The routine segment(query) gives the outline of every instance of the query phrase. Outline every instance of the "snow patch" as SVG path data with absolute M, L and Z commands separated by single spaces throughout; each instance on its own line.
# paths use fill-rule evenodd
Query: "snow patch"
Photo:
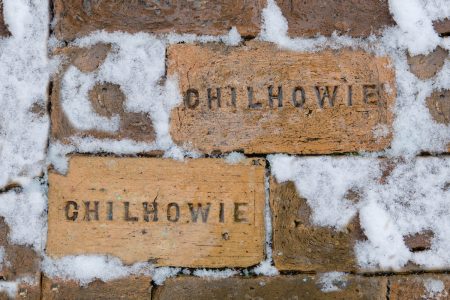
M 221 270 L 212 270 L 202 269 L 198 269 L 193 272 L 194 277 L 195 276 L 206 278 L 221 279 L 231 277 L 235 275 L 239 274 L 239 272 L 235 270 L 231 269 Z
M 424 281 L 424 285 L 427 295 L 426 293 L 425 297 L 430 298 L 436 298 L 440 299 L 441 297 L 445 297 L 449 294 L 445 291 L 445 286 L 443 282 L 441 280 L 431 279 L 431 278 Z
M 326 293 L 339 291 L 346 288 L 347 284 L 347 277 L 346 273 L 340 272 L 327 272 L 329 273 L 324 273 L 320 274 L 317 283 L 320 287 L 322 292 Z
M 242 153 L 236 152 L 232 152 L 225 156 L 225 162 L 229 164 L 237 164 L 243 161 L 247 157 Z

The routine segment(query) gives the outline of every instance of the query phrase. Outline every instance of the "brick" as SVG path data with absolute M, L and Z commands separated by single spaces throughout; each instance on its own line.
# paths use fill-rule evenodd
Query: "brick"
M 444 63 L 448 56 L 448 51 L 438 46 L 433 52 L 427 55 L 407 56 L 408 62 L 410 67 L 410 71 L 414 74 L 420 79 L 425 80 L 430 78 L 434 76 L 439 71 L 440 71 Z
M 153 299 L 158 300 L 196 299 L 200 300 L 205 299 L 299 299 L 386 299 L 386 278 L 351 276 L 349 275 L 346 282 L 336 283 L 342 290 L 326 293 L 321 291 L 321 285 L 318 281 L 320 276 L 306 275 L 297 275 L 295 276 L 261 277 L 252 278 L 244 277 L 235 277 L 217 280 L 191 277 L 181 277 L 167 280 L 164 285 L 156 288 Z
M 310 221 L 310 216 L 311 212 L 306 200 L 298 195 L 294 183 L 290 182 L 279 184 L 273 179 L 271 180 L 270 197 L 272 210 L 273 226 L 273 257 L 275 265 L 279 270 L 291 270 L 324 272 L 331 271 L 353 271 L 357 270 L 357 265 L 354 250 L 354 246 L 357 240 L 363 239 L 364 235 L 360 227 L 357 219 L 350 223 L 345 231 L 336 231 L 331 228 L 314 226 Z
M 29 300 L 40 300 L 41 298 L 41 289 L 39 284 L 35 285 L 19 284 L 18 287 L 16 295 L 14 299 Z M 0 292 L 0 300 L 4 300 L 11 299 L 6 292 Z
M 3 2 L 4 1 L 0 0 L 0 37 L 2 37 L 10 35 L 9 31 L 5 23 L 4 24 L 3 9 Z
M 168 74 L 178 74 L 184 101 L 171 112 L 171 136 L 177 144 L 191 144 L 195 148 L 207 153 L 239 150 L 248 153 L 272 153 L 277 152 L 311 154 L 322 154 L 339 152 L 368 151 L 382 150 L 390 144 L 391 135 L 375 138 L 372 130 L 381 124 L 391 128 L 393 118 L 391 108 L 395 100 L 394 72 L 389 66 L 389 58 L 375 57 L 362 51 L 343 50 L 314 53 L 302 53 L 280 50 L 273 44 L 261 42 L 247 42 L 246 46 L 238 48 L 217 44 L 189 45 L 185 44 L 171 45 L 168 50 Z M 217 89 L 220 89 L 220 108 L 217 99 Z M 327 86 L 329 98 L 324 97 Z M 278 97 L 280 85 L 282 96 Z M 335 100 L 331 101 L 335 90 Z M 348 102 L 351 93 L 351 106 Z M 269 101 L 270 92 L 273 98 Z
M 43 278 L 42 290 L 44 300 L 52 300 L 63 299 L 67 300 L 76 299 L 144 299 L 151 299 L 151 292 L 152 288 L 151 283 L 151 279 L 146 277 L 135 277 L 131 276 L 126 278 L 111 281 L 106 283 L 99 280 L 93 282 L 85 286 L 80 286 L 76 281 L 66 281 L 58 279 L 51 279 L 47 277 Z
M 420 274 L 422 275 L 399 276 L 394 276 L 389 278 L 389 288 L 390 286 L 389 297 L 390 300 L 416 300 L 426 299 L 433 300 L 431 299 L 439 300 L 450 299 L 450 275 L 443 274 L 439 275 L 435 274 Z M 438 287 L 440 286 L 444 288 L 442 290 L 438 289 L 433 291 L 432 287 L 433 285 Z
M 143 31 L 154 33 L 166 33 L 171 32 L 218 35 L 227 33 L 232 26 L 236 26 L 240 33 L 245 36 L 256 36 L 259 32 L 261 11 L 265 6 L 265 0 L 226 0 L 208 1 L 204 0 L 198 1 L 175 0 L 153 1 L 141 1 L 137 0 L 127 1 L 99 1 L 55 0 L 54 9 L 56 19 L 55 34 L 60 39 L 69 40 L 86 35 L 97 30 L 134 32 Z
M 427 98 L 427 105 L 434 120 L 439 123 L 448 125 L 450 122 L 450 90 L 439 91 L 433 92 L 431 96 Z
M 39 255 L 32 249 L 26 246 L 11 244 L 8 240 L 9 229 L 3 218 L 0 218 L 0 246 L 4 248 L 5 253 L 4 260 L 0 273 L 0 277 L 4 280 L 9 281 L 13 281 L 21 277 L 29 276 L 37 278 L 38 282 L 40 275 L 39 265 L 40 260 Z
M 432 117 L 436 122 L 441 124 L 448 125 L 450 124 L 450 90 L 443 90 L 439 91 L 435 91 L 426 99 L 426 103 Z M 448 150 L 450 153 L 450 143 L 448 146 Z
M 447 36 L 450 34 L 450 19 L 448 18 L 446 18 L 442 20 L 438 20 L 433 22 L 434 28 L 440 35 Z
M 109 83 L 96 84 L 89 93 L 89 98 L 95 112 L 101 116 L 110 117 L 116 113 L 120 118 L 120 127 L 118 131 L 112 133 L 96 130 L 82 130 L 78 129 L 73 126 L 63 110 L 61 100 L 61 89 L 62 79 L 66 70 L 70 66 L 74 66 L 84 73 L 93 72 L 102 64 L 111 48 L 108 44 L 98 44 L 90 48 L 79 48 L 71 47 L 56 50 L 54 54 L 63 56 L 67 58 L 63 63 L 62 70 L 53 81 L 52 87 L 51 102 L 52 106 L 51 113 L 51 119 L 52 123 L 51 130 L 52 138 L 67 144 L 71 138 L 77 136 L 85 137 L 90 136 L 101 139 L 129 139 L 137 141 L 152 142 L 155 140 L 155 134 L 151 120 L 146 113 L 134 113 L 125 111 L 123 105 L 125 97 L 118 85 Z
M 75 156 L 70 159 L 68 174 L 64 176 L 51 172 L 49 176 L 49 199 L 47 252 L 52 258 L 69 255 L 102 253 L 117 256 L 128 264 L 140 261 L 151 261 L 159 266 L 212 267 L 247 267 L 258 263 L 263 259 L 264 241 L 264 223 L 263 216 L 265 197 L 264 181 L 265 163 L 263 159 L 247 159 L 236 165 L 228 165 L 221 159 L 196 159 L 183 162 L 153 158 L 122 158 Z M 98 215 L 94 210 L 98 200 Z M 150 213 L 156 206 L 157 214 Z
M 290 36 L 300 36 L 311 37 L 319 34 L 329 36 L 335 31 L 355 37 L 367 36 L 372 33 L 376 34 L 380 34 L 383 28 L 395 24 L 390 14 L 387 0 L 344 0 L 340 1 L 328 0 L 311 1 L 297 0 L 276 0 L 288 22 Z

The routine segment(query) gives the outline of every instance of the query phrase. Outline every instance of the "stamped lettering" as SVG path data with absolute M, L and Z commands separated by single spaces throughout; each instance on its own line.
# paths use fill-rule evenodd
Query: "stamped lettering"
M 391 138 L 389 131 L 385 136 L 373 135 L 374 129 L 380 126 L 390 129 L 392 124 L 392 108 L 396 95 L 394 75 L 388 58 L 375 56 L 366 52 L 347 49 L 309 53 L 280 50 L 273 44 L 252 41 L 241 47 L 235 48 L 214 44 L 190 45 L 186 44 L 170 45 L 168 52 L 168 74 L 178 76 L 184 102 L 174 109 L 171 116 L 171 134 L 175 142 L 181 145 L 186 143 L 203 152 L 228 152 L 237 150 L 252 154 L 262 154 L 279 152 L 301 154 L 324 154 L 361 151 L 379 151 L 389 146 Z
M 52 257 L 82 254 L 107 254 L 119 257 L 126 263 L 131 263 L 150 260 L 161 266 L 210 267 L 222 267 L 229 266 L 242 267 L 256 264 L 263 259 L 264 235 L 263 215 L 265 194 L 264 187 L 265 166 L 261 159 L 248 159 L 237 165 L 230 165 L 219 159 L 198 159 L 185 162 L 152 158 L 118 158 L 73 156 L 70 161 L 68 175 L 49 174 L 49 222 L 47 252 Z

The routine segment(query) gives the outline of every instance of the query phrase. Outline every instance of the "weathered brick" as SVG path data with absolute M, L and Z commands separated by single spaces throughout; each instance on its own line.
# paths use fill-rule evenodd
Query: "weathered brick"
M 99 280 L 93 282 L 85 286 L 80 286 L 76 281 L 66 281 L 58 279 L 51 279 L 47 277 L 43 278 L 42 288 L 43 300 L 53 300 L 62 299 L 66 300 L 77 299 L 151 299 L 151 292 L 152 288 L 151 283 L 151 279 L 147 277 L 135 277 L 131 276 L 126 278 L 111 281 L 106 283 Z
M 83 130 L 75 128 L 67 117 L 63 109 L 61 99 L 62 79 L 68 66 L 74 66 L 84 73 L 95 71 L 102 64 L 111 48 L 110 45 L 102 44 L 98 44 L 90 48 L 76 48 L 72 47 L 59 49 L 55 51 L 55 55 L 61 55 L 67 58 L 63 63 L 62 70 L 53 81 L 51 99 L 52 106 L 51 115 L 52 124 L 51 129 L 52 137 L 62 142 L 67 143 L 71 137 L 80 136 L 92 136 L 101 139 L 107 138 L 114 139 L 128 139 L 139 141 L 151 142 L 155 140 L 155 134 L 151 120 L 147 114 L 143 113 L 135 113 L 129 112 L 124 109 L 124 105 L 125 97 L 118 85 L 107 83 L 97 83 L 89 93 L 89 98 L 95 112 L 101 116 L 110 117 L 116 113 L 120 118 L 120 127 L 118 131 L 113 133 L 96 130 Z
M 8 36 L 10 34 L 8 29 L 5 23 L 4 24 L 3 9 L 3 0 L 0 0 L 0 37 Z
M 311 212 L 306 200 L 298 195 L 294 183 L 290 182 L 279 184 L 272 178 L 271 183 L 270 194 L 273 219 L 273 254 L 275 265 L 279 270 L 295 270 L 325 272 L 334 270 L 341 271 L 354 271 L 358 268 L 353 248 L 358 239 L 363 239 L 364 235 L 360 227 L 357 219 L 350 223 L 345 231 L 337 231 L 331 228 L 314 226 L 310 221 L 310 216 Z
M 4 255 L 2 267 L 0 271 L 0 277 L 7 281 L 13 281 L 21 277 L 29 276 L 39 278 L 40 276 L 39 263 L 40 259 L 38 254 L 32 249 L 26 246 L 10 244 L 8 237 L 9 229 L 3 218 L 0 218 L 0 246 L 4 248 Z
M 41 298 L 41 290 L 40 285 L 38 279 L 38 284 L 35 285 L 21 284 L 18 285 L 17 292 L 14 298 L 12 299 L 33 300 L 40 300 Z M 4 292 L 0 292 L 0 300 L 4 300 L 11 299 L 7 293 L 8 292 L 2 291 Z
M 344 230 L 338 231 L 329 227 L 323 227 L 312 224 L 310 220 L 311 210 L 305 199 L 297 191 L 293 182 L 278 183 L 272 178 L 270 182 L 270 201 L 272 209 L 273 239 L 273 257 L 275 265 L 279 270 L 286 271 L 323 272 L 337 271 L 354 272 L 365 271 L 370 272 L 383 271 L 379 269 L 363 270 L 357 264 L 354 248 L 356 243 L 367 239 L 360 226 L 358 216 L 353 219 Z M 403 237 L 406 245 L 413 252 L 419 252 L 429 250 L 431 246 L 431 241 L 434 235 L 433 231 L 425 231 Z M 406 272 L 421 270 L 421 267 L 412 263 L 408 263 L 399 271 Z M 383 161 L 384 175 L 379 181 L 383 181 L 390 171 L 391 161 Z M 357 202 L 360 196 L 355 192 L 349 191 L 346 196 L 350 201 Z
M 297 275 L 295 276 L 261 277 L 252 278 L 236 277 L 221 279 L 207 279 L 191 277 L 181 277 L 167 280 L 164 285 L 156 288 L 154 295 L 154 300 L 203 299 L 303 299 L 386 299 L 386 279 L 373 277 L 348 276 L 346 281 L 335 283 L 341 289 L 331 292 L 321 292 L 322 285 L 319 280 L 320 276 L 306 275 Z
M 448 59 L 448 51 L 438 46 L 433 52 L 427 55 L 408 56 L 408 63 L 410 67 L 410 71 L 414 74 L 420 79 L 425 80 L 430 78 L 434 76 L 439 71 L 440 71 L 446 59 Z
M 290 36 L 304 36 L 311 37 L 319 34 L 329 36 L 335 31 L 352 36 L 367 36 L 372 33 L 379 34 L 385 26 L 390 26 L 395 24 L 390 14 L 387 0 L 343 0 L 339 1 L 331 0 L 306 1 L 302 0 L 276 0 L 288 22 Z
M 450 33 L 450 19 L 448 18 L 446 18 L 442 20 L 438 20 L 433 22 L 434 28 L 439 34 L 444 35 L 449 35 Z
M 448 125 L 450 124 L 450 90 L 442 90 L 440 91 L 436 91 L 431 94 L 426 100 L 426 104 L 431 114 L 433 119 L 438 123 Z M 450 143 L 448 146 L 448 150 L 450 153 Z
M 236 165 L 230 165 L 219 159 L 196 159 L 183 162 L 152 158 L 122 158 L 75 156 L 70 159 L 69 171 L 65 176 L 50 172 L 49 177 L 49 202 L 47 252 L 52 258 L 68 255 L 103 253 L 117 256 L 127 263 L 149 260 L 160 266 L 211 267 L 246 267 L 259 263 L 264 257 L 264 222 L 263 218 L 265 191 L 264 186 L 265 164 L 263 159 L 247 159 Z M 151 213 L 156 207 L 157 213 Z
M 389 278 L 389 300 L 420 300 L 424 299 L 435 300 L 439 300 L 450 299 L 450 275 L 443 274 L 439 275 L 435 274 L 420 274 L 422 275 L 399 276 L 394 276 Z
M 180 144 L 189 143 L 195 148 L 208 153 L 241 150 L 247 153 L 271 153 L 275 152 L 323 154 L 327 153 L 382 150 L 390 144 L 391 136 L 375 137 L 372 130 L 381 124 L 390 129 L 393 117 L 391 109 L 395 99 L 394 71 L 389 67 L 389 59 L 382 57 L 375 57 L 362 51 L 343 50 L 314 53 L 301 53 L 281 50 L 272 44 L 260 42 L 249 42 L 243 47 L 235 48 L 217 44 L 189 45 L 185 44 L 173 45 L 168 48 L 168 74 L 178 74 L 184 102 L 171 112 L 171 133 L 175 142 Z M 216 99 L 219 90 L 220 102 Z M 324 96 L 327 90 L 329 97 Z
M 96 30 L 135 32 L 142 31 L 154 33 L 166 33 L 174 31 L 180 33 L 210 34 L 212 35 L 225 34 L 232 26 L 236 26 L 239 32 L 245 36 L 254 36 L 259 32 L 261 11 L 265 6 L 265 0 L 244 0 L 192 1 L 180 0 L 146 1 L 135 0 L 127 1 L 120 0 L 112 1 L 101 1 L 55 0 L 54 9 L 56 19 L 55 34 L 60 39 L 69 40 L 86 35 Z

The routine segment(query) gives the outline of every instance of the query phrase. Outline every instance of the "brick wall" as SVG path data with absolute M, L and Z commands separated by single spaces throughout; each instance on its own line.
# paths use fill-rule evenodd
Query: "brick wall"
M 184 271 L 160 285 L 150 276 L 134 275 L 106 282 L 98 280 L 82 286 L 75 280 L 50 276 L 40 269 L 42 255 L 30 248 L 9 243 L 7 223 L 0 223 L 0 242 L 9 263 L 0 271 L 2 281 L 13 281 L 22 276 L 34 277 L 34 283 L 21 283 L 17 291 L 17 298 L 35 299 L 449 299 L 450 277 L 443 268 L 427 269 L 411 263 L 398 270 L 379 267 L 363 270 L 356 261 L 355 244 L 367 239 L 356 215 L 342 231 L 311 222 L 311 208 L 292 182 L 277 182 L 267 158 L 272 154 L 354 156 L 385 150 L 391 146 L 397 90 L 394 66 L 389 55 L 376 56 L 372 53 L 351 47 L 295 52 L 257 38 L 262 22 L 261 12 L 267 1 L 94 1 L 52 0 L 50 8 L 54 17 L 52 32 L 58 41 L 57 46 L 50 50 L 52 57 L 62 57 L 61 66 L 49 85 L 50 142 L 69 146 L 75 139 L 92 137 L 107 142 L 128 140 L 150 144 L 158 141 L 157 127 L 149 112 L 130 111 L 125 104 L 127 91 L 115 82 L 98 82 L 89 88 L 88 96 L 93 112 L 104 118 L 118 117 L 120 124 L 118 130 L 113 131 L 75 126 L 63 108 L 64 99 L 76 96 L 64 94 L 63 85 L 66 73 L 75 66 L 82 75 L 98 73 L 115 46 L 106 41 L 85 47 L 70 42 L 99 30 L 132 33 L 226 35 L 233 25 L 245 39 L 233 47 L 222 42 L 165 43 L 165 71 L 159 80 L 163 86 L 172 76 L 176 76 L 182 99 L 170 112 L 169 133 L 175 145 L 197 151 L 184 161 L 167 158 L 167 151 L 157 147 L 141 148 L 123 157 L 105 149 L 71 148 L 67 173 L 63 175 L 50 164 L 48 182 L 48 232 L 45 254 L 54 259 L 72 255 L 105 254 L 120 258 L 126 264 L 148 261 L 158 267 L 179 267 Z M 362 38 L 380 35 L 384 26 L 394 26 L 387 1 L 292 1 L 276 0 L 287 21 L 290 37 L 313 37 L 320 33 L 328 39 L 335 31 Z M 449 56 L 448 51 L 440 47 L 427 55 L 407 56 L 408 69 L 421 80 L 429 80 L 440 70 Z M 450 91 L 442 90 L 432 93 L 425 103 L 436 123 L 450 125 Z M 404 237 L 408 249 L 416 254 L 431 248 L 432 231 Z M 205 268 L 215 270 L 234 269 L 236 274 L 227 278 L 205 278 L 195 273 Z M 254 268 L 265 260 L 279 271 L 278 275 L 260 274 Z M 448 19 L 433 24 L 441 36 L 450 34 Z M 233 151 L 245 154 L 246 158 L 233 161 L 227 155 Z M 389 132 L 377 137 L 371 133 L 381 125 Z M 9 35 L 5 26 L 0 21 L 0 35 Z M 356 203 L 360 196 L 355 192 L 347 197 Z M 20 186 L 12 185 L 1 191 L 20 190 Z

